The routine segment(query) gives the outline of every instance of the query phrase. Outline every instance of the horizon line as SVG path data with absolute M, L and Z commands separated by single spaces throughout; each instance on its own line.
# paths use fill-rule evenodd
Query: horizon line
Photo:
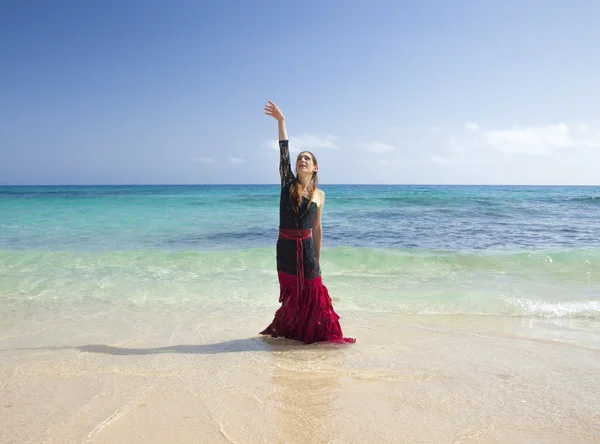
M 84 184 L 75 184 L 0 184 L 0 187 L 84 187 L 107 186 L 138 186 L 142 187 L 157 186 L 280 186 L 280 183 L 116 183 L 112 184 L 106 183 Z M 326 183 L 318 185 L 329 186 L 485 186 L 496 187 L 500 186 L 513 187 L 600 187 L 600 184 L 548 184 L 487 184 L 467 183 L 463 184 L 443 183 L 361 183 Z

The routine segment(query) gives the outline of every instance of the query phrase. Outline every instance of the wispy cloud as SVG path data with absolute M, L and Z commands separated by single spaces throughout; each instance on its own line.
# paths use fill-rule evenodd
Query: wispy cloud
M 306 150 L 321 149 L 340 149 L 336 144 L 338 137 L 328 134 L 319 135 L 306 133 L 302 133 L 299 135 L 289 137 L 289 148 L 290 152 L 298 152 Z M 279 150 L 279 143 L 277 139 L 272 139 L 266 142 L 266 146 L 274 150 Z
M 583 146 L 588 147 L 600 147 L 600 130 L 594 128 L 594 126 L 588 123 L 580 123 L 577 125 L 577 129 L 581 138 L 580 142 Z
M 431 162 L 435 164 L 447 166 L 448 165 L 450 165 L 454 162 L 450 159 L 445 157 L 434 155 L 432 156 L 431 157 Z
M 335 149 L 339 148 L 335 144 L 335 142 L 338 138 L 330 134 L 320 135 L 315 135 L 307 133 L 303 133 L 299 136 L 291 138 L 289 143 L 293 143 L 298 146 L 301 150 L 305 149 L 314 148 L 320 148 Z
M 235 157 L 229 156 L 228 161 L 233 164 L 240 164 L 248 162 L 246 161 L 248 160 L 239 157 Z
M 573 124 L 569 125 L 563 123 L 534 127 L 523 127 L 519 126 L 509 129 L 490 129 L 484 128 L 474 123 L 466 123 L 465 127 L 471 135 L 464 138 L 458 138 L 454 136 L 448 136 L 445 140 L 445 144 L 453 151 L 462 155 L 469 151 L 488 147 L 507 154 L 520 154 L 546 155 L 558 149 L 569 147 L 575 148 L 580 147 L 600 147 L 600 131 L 595 130 L 593 125 L 586 123 Z
M 600 131 L 597 131 L 593 137 L 582 142 L 582 145 L 586 147 L 600 147 Z
M 388 128 L 388 132 L 393 133 L 398 133 L 403 132 L 403 128 L 399 126 L 396 126 L 389 129 Z
M 545 127 L 533 127 L 521 129 L 483 131 L 482 134 L 485 141 L 494 148 L 507 153 L 526 154 L 547 154 L 552 148 L 559 147 L 567 147 L 573 145 L 570 128 L 565 124 L 561 123 L 556 125 L 552 125 Z
M 371 152 L 380 154 L 385 153 L 389 153 L 395 151 L 395 147 L 392 146 L 378 141 L 374 141 L 366 145 L 367 150 Z
M 467 148 L 463 145 L 459 143 L 459 141 L 457 137 L 451 135 L 451 136 L 447 137 L 446 141 L 445 142 L 446 146 L 450 148 L 453 151 L 457 153 L 462 156 L 463 155 L 467 152 Z
M 449 136 L 446 140 L 446 144 L 450 146 L 453 146 L 457 144 L 458 143 L 458 139 L 454 136 Z
M 201 163 L 205 163 L 209 164 L 210 163 L 214 163 L 214 159 L 210 157 L 196 157 L 191 159 L 194 162 Z

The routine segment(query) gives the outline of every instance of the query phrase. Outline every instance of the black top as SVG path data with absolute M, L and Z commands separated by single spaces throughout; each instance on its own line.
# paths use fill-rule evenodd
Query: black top
M 303 197 L 300 212 L 295 211 L 294 204 L 290 200 L 290 188 L 295 179 L 291 169 L 289 151 L 288 140 L 279 141 L 280 155 L 281 194 L 280 199 L 280 227 L 291 229 L 312 229 L 318 208 L 315 202 L 309 202 L 307 198 Z M 296 240 L 279 239 L 277 243 L 277 269 L 296 276 Z M 320 275 L 320 270 L 312 237 L 303 241 L 304 278 L 313 279 Z

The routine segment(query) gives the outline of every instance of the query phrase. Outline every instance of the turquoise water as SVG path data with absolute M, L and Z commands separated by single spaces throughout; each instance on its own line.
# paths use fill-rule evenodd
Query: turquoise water
M 524 315 L 528 316 L 600 318 L 600 187 L 384 186 L 325 186 L 323 275 L 336 304 L 340 309 L 408 313 L 467 313 Z M 108 300 L 118 303 L 223 304 L 232 299 L 242 305 L 276 303 L 275 243 L 277 236 L 279 187 L 270 185 L 258 186 L 140 186 L 0 187 L 0 299 L 6 303 Z

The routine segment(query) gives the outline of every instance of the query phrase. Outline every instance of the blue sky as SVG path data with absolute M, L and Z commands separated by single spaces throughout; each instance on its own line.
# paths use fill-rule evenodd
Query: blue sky
M 310 149 L 319 159 L 321 183 L 478 184 L 600 184 L 600 26 L 600 1 L 422 1 L 418 2 L 276 1 L 105 1 L 101 2 L 6 0 L 0 6 L 0 184 L 278 183 L 277 123 L 262 113 L 267 99 L 278 103 L 286 115 L 292 149 Z

